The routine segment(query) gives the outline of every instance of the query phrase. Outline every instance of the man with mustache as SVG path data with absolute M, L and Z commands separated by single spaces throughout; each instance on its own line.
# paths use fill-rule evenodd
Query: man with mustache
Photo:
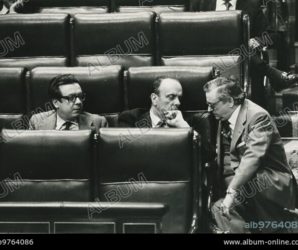
M 95 129 L 97 132 L 100 127 L 107 127 L 107 122 L 104 117 L 94 114 L 83 112 L 83 103 L 85 99 L 85 95 L 78 80 L 72 74 L 67 74 L 65 75 L 60 75 L 52 79 L 49 86 L 48 93 L 54 107 L 54 110 L 53 110 L 33 115 L 29 122 L 29 129 L 34 130 L 74 130 Z
M 154 81 L 152 91 L 150 96 L 151 102 L 151 106 L 150 110 L 139 109 L 135 109 L 122 112 L 119 116 L 119 127 L 137 127 L 141 128 L 150 127 L 156 128 L 160 127 L 167 128 L 171 127 L 176 128 L 182 128 L 189 127 L 189 125 L 184 119 L 180 110 L 178 110 L 180 103 L 180 99 L 182 96 L 182 87 L 179 81 L 175 79 L 169 78 L 159 78 Z

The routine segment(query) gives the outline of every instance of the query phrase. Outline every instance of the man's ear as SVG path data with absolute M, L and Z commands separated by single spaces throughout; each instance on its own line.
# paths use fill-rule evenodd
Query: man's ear
M 53 98 L 52 103 L 56 110 L 57 108 L 58 110 L 59 105 L 58 104 L 59 100 L 55 99 L 54 100 Z
M 154 93 L 152 93 L 150 97 L 151 98 L 151 102 L 153 106 L 156 106 L 156 104 L 158 96 Z
M 229 107 L 232 108 L 235 104 L 234 100 L 231 96 L 228 102 L 229 102 Z

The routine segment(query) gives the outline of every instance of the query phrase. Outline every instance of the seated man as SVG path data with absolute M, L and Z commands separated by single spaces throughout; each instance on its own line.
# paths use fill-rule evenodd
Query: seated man
M 84 112 L 83 111 L 83 102 L 85 99 L 85 95 L 82 91 L 79 81 L 72 75 L 59 75 L 51 80 L 48 91 L 49 92 L 49 96 L 55 109 L 47 112 L 43 112 L 32 116 L 29 122 L 29 129 L 34 130 L 72 130 L 95 129 L 97 132 L 99 128 L 103 127 L 107 127 L 107 122 L 105 118 L 101 116 Z
M 271 222 L 280 223 L 291 220 L 292 216 L 286 209 L 291 209 L 295 208 L 296 183 L 292 172 L 288 165 L 283 145 L 277 129 L 268 112 L 246 98 L 244 93 L 236 80 L 220 77 L 207 83 L 204 88 L 209 109 L 219 121 L 217 148 L 218 156 L 218 169 L 215 183 L 217 190 L 227 191 L 219 195 L 219 200 L 215 202 L 211 210 L 213 218 L 220 231 L 233 233 L 258 232 L 272 232 L 283 231 L 291 228 L 277 227 Z M 262 224 L 269 222 L 266 227 Z
M 169 78 L 157 78 L 153 83 L 153 89 L 150 96 L 151 100 L 151 106 L 150 110 L 136 109 L 131 110 L 122 112 L 119 116 L 119 127 L 137 127 L 142 128 L 151 127 L 155 128 L 160 127 L 169 127 L 178 128 L 189 127 L 188 123 L 183 119 L 182 113 L 178 109 L 180 105 L 180 100 L 179 100 L 182 96 L 182 87 L 179 81 L 175 79 Z

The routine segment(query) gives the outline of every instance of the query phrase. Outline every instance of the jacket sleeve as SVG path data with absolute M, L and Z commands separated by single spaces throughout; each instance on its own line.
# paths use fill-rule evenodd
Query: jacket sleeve
M 135 127 L 135 118 L 132 112 L 133 111 L 128 110 L 127 111 L 123 111 L 119 116 L 118 121 L 118 126 L 121 127 Z
M 105 117 L 102 117 L 101 127 L 109 127 L 108 123 Z
M 34 122 L 35 118 L 33 115 L 29 121 L 29 130 L 35 130 L 36 129 L 35 126 Z
M 246 141 L 246 148 L 241 159 L 240 163 L 238 167 L 235 171 L 235 175 L 229 187 L 233 189 L 238 189 L 248 182 L 252 179 L 259 168 L 263 159 L 266 155 L 268 149 L 271 144 L 272 139 L 274 131 L 275 131 L 270 118 L 268 114 L 262 113 L 257 113 L 252 119 L 248 126 L 248 133 Z

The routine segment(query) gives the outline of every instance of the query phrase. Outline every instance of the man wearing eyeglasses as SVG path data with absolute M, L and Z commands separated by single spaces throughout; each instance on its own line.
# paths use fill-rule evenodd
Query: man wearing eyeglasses
M 278 131 L 268 112 L 246 98 L 237 80 L 230 78 L 219 77 L 207 83 L 204 88 L 209 109 L 219 121 L 219 125 L 217 138 L 218 168 L 214 184 L 216 189 L 226 193 L 218 193 L 217 200 L 212 208 L 213 218 L 221 232 L 239 233 L 260 232 L 286 232 L 292 228 L 276 227 L 274 223 L 283 223 L 287 221 L 291 221 L 292 217 L 286 209 L 291 209 L 295 208 L 296 186 L 295 178 L 287 162 L 284 148 Z M 262 226 L 266 222 L 266 227 Z
M 83 111 L 83 103 L 85 99 L 85 95 L 83 92 L 79 82 L 74 76 L 69 74 L 70 75 L 60 75 L 52 79 L 49 86 L 48 93 L 54 107 L 54 110 L 33 115 L 29 122 L 29 129 L 34 130 L 72 130 L 95 129 L 97 132 L 99 128 L 103 127 L 107 127 L 107 122 L 105 118 L 101 116 L 84 112 Z

